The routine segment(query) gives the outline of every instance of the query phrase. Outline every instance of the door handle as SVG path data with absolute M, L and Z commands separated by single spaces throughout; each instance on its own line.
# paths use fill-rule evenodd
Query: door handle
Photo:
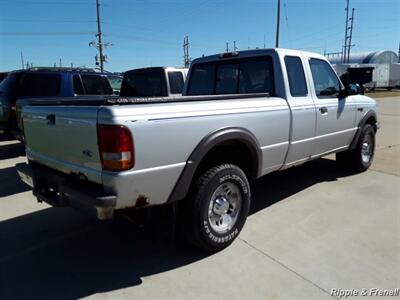
M 328 112 L 328 108 L 326 107 L 320 107 L 319 109 L 322 115 L 323 114 L 327 114 Z
M 48 122 L 46 123 L 49 125 L 54 125 L 55 123 L 55 115 L 53 114 L 49 114 L 51 115 L 47 115 L 46 118 Z

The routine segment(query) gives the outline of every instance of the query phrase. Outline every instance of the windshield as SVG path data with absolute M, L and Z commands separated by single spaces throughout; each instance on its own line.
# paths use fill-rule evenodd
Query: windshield
M 139 70 L 125 73 L 122 83 L 120 95 L 126 97 L 156 97 L 167 96 L 166 92 L 165 83 L 163 75 L 164 73 L 163 68 L 158 70 Z

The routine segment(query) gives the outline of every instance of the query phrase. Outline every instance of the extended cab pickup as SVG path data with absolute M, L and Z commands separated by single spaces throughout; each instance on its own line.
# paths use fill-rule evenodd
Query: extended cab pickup
M 328 61 L 321 55 L 300 51 L 280 49 L 265 49 L 239 52 L 230 52 L 197 59 L 192 62 L 182 97 L 156 98 L 123 98 L 86 101 L 71 105 L 66 101 L 56 106 L 46 105 L 24 107 L 23 113 L 28 163 L 17 165 L 20 178 L 31 186 L 37 199 L 51 204 L 92 208 L 100 219 L 111 218 L 115 210 L 135 208 L 173 203 L 178 206 L 179 220 L 186 224 L 182 227 L 191 241 L 204 250 L 218 250 L 229 245 L 240 232 L 248 215 L 251 196 L 249 182 L 265 174 L 297 165 L 337 151 L 337 163 L 358 172 L 366 170 L 374 160 L 375 134 L 378 128 L 375 101 L 358 93 L 357 85 L 344 87 Z

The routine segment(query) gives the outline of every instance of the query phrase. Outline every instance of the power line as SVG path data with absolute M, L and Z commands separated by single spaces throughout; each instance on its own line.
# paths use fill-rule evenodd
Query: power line
M 31 22 L 38 23 L 36 22 L 55 23 L 92 23 L 97 21 L 92 21 L 74 20 L 58 20 L 60 19 L 55 20 L 35 19 L 0 19 L 0 22 L 19 22 L 17 23 L 26 22 Z
M 115 38 L 125 39 L 128 40 L 141 41 L 145 42 L 162 44 L 167 45 L 176 46 L 178 42 L 150 38 L 145 37 L 141 36 L 131 35 L 121 34 L 109 33 L 107 32 L 102 35 L 107 36 L 111 36 Z
M 92 32 L 27 32 L 20 31 L 16 32 L 0 32 L 0 35 L 9 36 L 55 36 L 60 35 L 58 36 L 73 35 L 90 35 L 94 33 Z
M 11 2 L 14 4 L 23 4 L 42 5 L 87 5 L 93 5 L 93 3 L 91 2 L 71 1 L 34 1 L 14 0 Z M 6 0 L 0 0 L 0 4 L 10 4 L 10 1 Z

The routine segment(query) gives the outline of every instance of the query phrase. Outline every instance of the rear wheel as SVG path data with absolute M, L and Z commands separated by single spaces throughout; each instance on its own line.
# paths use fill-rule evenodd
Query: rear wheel
M 194 245 L 201 249 L 208 251 L 217 251 L 229 246 L 238 235 L 245 223 L 249 211 L 250 203 L 250 189 L 248 181 L 243 171 L 237 166 L 230 164 L 224 164 L 212 168 L 200 176 L 193 187 L 192 194 L 194 198 L 189 208 L 185 212 L 187 216 L 186 236 Z
M 339 166 L 346 169 L 356 172 L 362 172 L 368 169 L 372 163 L 374 157 L 375 149 L 375 132 L 373 128 L 370 124 L 366 124 L 361 130 L 361 133 L 358 139 L 355 149 L 342 152 L 336 154 L 336 160 Z

